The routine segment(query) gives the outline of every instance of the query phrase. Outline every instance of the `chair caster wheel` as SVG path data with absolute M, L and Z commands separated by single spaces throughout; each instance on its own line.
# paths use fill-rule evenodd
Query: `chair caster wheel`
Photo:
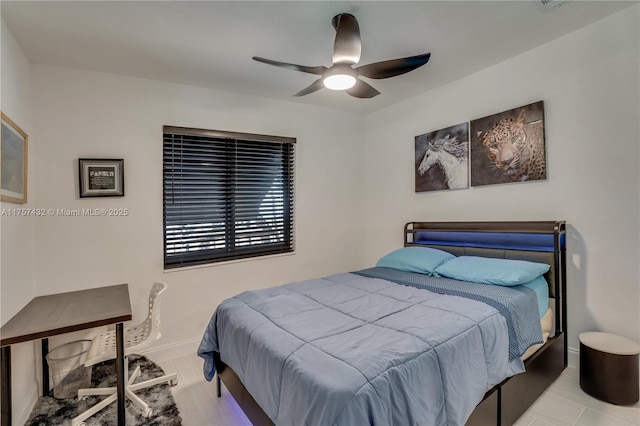
M 153 412 L 152 408 L 147 409 L 143 414 L 143 417 L 146 418 L 147 418 L 151 417 Z
M 169 386 L 173 386 L 172 387 L 177 385 L 178 384 L 178 380 L 176 379 L 172 379 L 174 380 L 171 380 L 169 384 L 171 385 Z

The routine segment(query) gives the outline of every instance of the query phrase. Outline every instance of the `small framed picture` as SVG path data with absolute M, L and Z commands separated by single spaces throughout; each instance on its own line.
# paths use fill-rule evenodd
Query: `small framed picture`
M 79 158 L 79 183 L 80 189 L 79 193 L 80 197 L 124 196 L 124 159 L 99 159 Z
M 0 167 L 0 188 L 0 200 L 20 204 L 27 204 L 27 175 L 28 153 L 28 136 L 19 126 L 3 113 L 0 113 L 1 118 Z

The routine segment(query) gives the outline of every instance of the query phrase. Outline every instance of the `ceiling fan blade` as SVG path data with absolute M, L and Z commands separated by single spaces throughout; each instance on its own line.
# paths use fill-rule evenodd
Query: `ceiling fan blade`
M 426 54 L 378 62 L 369 64 L 356 68 L 356 69 L 360 76 L 376 79 L 382 79 L 397 76 L 411 71 L 427 63 L 430 57 L 430 53 L 426 53 Z
M 292 96 L 298 97 L 306 95 L 322 89 L 324 86 L 322 79 L 323 78 L 320 78 L 313 82 L 312 84 L 295 94 Z
M 334 45 L 333 64 L 342 63 L 352 65 L 359 62 L 361 54 L 361 40 L 358 22 L 354 16 L 350 14 L 338 14 L 332 20 L 332 24 L 336 31 L 336 35 Z
M 353 87 L 349 89 L 345 90 L 345 92 L 354 97 L 361 98 L 371 98 L 376 96 L 381 93 L 367 83 L 363 81 L 358 79 Z
M 280 67 L 312 74 L 321 75 L 327 68 L 323 66 L 307 66 L 288 63 L 281 62 L 254 56 L 253 59 L 259 62 L 265 63 L 271 65 Z

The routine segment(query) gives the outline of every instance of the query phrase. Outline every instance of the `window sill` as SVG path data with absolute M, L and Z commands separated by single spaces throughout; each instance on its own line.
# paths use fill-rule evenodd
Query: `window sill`
M 275 254 L 262 256 L 231 260 L 212 263 L 201 264 L 197 265 L 174 268 L 168 269 L 164 269 L 163 273 L 171 273 L 184 271 L 189 270 L 222 266 L 239 263 L 257 261 L 287 256 L 291 256 L 296 254 L 295 250 L 291 252 Z

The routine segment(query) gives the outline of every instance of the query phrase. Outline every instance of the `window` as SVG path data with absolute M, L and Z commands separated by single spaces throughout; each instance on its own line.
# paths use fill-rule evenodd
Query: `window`
M 165 126 L 163 141 L 163 186 L 164 264 L 166 269 L 288 252 L 293 252 L 293 228 L 294 138 L 279 137 Z

